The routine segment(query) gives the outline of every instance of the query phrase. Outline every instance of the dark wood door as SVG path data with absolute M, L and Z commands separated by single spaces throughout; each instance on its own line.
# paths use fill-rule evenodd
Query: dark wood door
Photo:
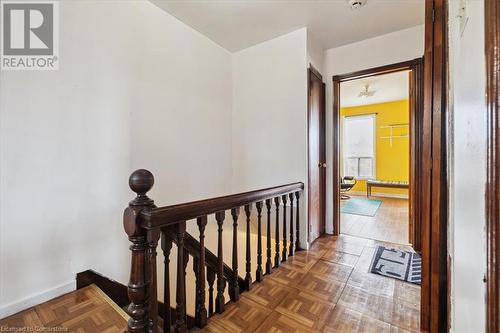
M 321 235 L 325 233 L 325 216 L 326 174 L 325 139 L 325 86 L 319 73 L 310 67 L 308 74 L 309 78 L 308 91 L 309 89 L 308 102 L 308 153 L 309 151 L 308 166 L 309 172 L 308 199 L 309 241 L 312 242 Z

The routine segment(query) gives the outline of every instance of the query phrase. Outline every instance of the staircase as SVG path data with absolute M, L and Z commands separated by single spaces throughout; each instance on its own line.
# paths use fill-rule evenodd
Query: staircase
M 127 309 L 130 318 L 127 324 L 127 332 L 160 332 L 164 326 L 169 327 L 163 331 L 184 332 L 188 330 L 205 327 L 210 316 L 224 313 L 228 302 L 239 302 L 241 293 L 250 290 L 254 282 L 262 282 L 265 274 L 270 274 L 299 249 L 300 234 L 299 229 L 300 214 L 299 209 L 299 199 L 304 186 L 302 182 L 166 207 L 156 207 L 147 194 L 154 184 L 154 177 L 149 171 L 142 169 L 134 172 L 129 179 L 130 188 L 138 195 L 129 204 L 124 213 L 124 227 L 131 243 L 131 272 L 128 287 L 128 294 L 131 302 Z M 205 231 L 210 222 L 216 224 L 217 254 L 212 253 L 205 245 Z M 252 256 L 251 246 L 252 210 L 254 206 L 256 210 L 257 222 L 257 247 L 256 258 Z M 231 267 L 224 261 L 224 232 L 232 234 Z M 238 244 L 238 225 L 241 210 L 246 220 L 245 244 L 240 248 Z M 193 257 L 194 286 L 187 285 L 187 264 Z M 164 259 L 163 269 L 157 269 L 157 250 L 159 242 Z M 245 256 L 245 272 L 240 277 L 238 261 L 241 251 Z M 188 315 L 187 304 L 194 301 L 193 316 Z M 177 253 L 173 260 L 176 264 L 172 272 L 170 263 L 173 250 Z M 158 287 L 163 290 L 163 303 L 158 302 Z M 192 230 L 195 226 L 197 230 L 196 236 L 187 232 L 187 228 Z M 263 223 L 267 224 L 267 235 L 262 235 Z M 233 222 L 227 228 L 226 212 Z M 163 305 L 172 304 L 175 298 L 175 309 Z M 274 228 L 274 242 L 270 236 Z M 160 320 L 170 325 L 160 325 Z M 266 218 L 263 222 L 263 213 Z M 255 272 L 251 269 L 256 266 Z
M 299 251 L 299 200 L 304 184 L 298 183 L 183 204 L 158 208 L 146 194 L 153 186 L 153 176 L 147 170 L 136 170 L 129 179 L 130 187 L 138 194 L 124 211 L 124 227 L 132 243 L 130 247 L 132 255 L 130 280 L 128 287 L 90 270 L 77 274 L 77 291 L 67 294 L 0 320 L 0 331 L 41 331 L 109 333 L 120 332 L 181 332 L 199 330 L 205 332 L 358 332 L 367 330 L 386 332 L 417 332 L 420 327 L 420 287 L 369 272 L 378 245 L 400 248 L 405 251 L 412 251 L 411 247 L 344 235 L 319 237 L 306 251 Z M 163 264 L 156 261 L 158 242 L 163 255 Z M 186 270 L 191 257 L 193 270 Z

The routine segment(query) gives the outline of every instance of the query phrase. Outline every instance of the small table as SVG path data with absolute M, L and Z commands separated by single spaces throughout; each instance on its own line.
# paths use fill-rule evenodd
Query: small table
M 367 197 L 370 197 L 372 193 L 372 187 L 380 187 L 395 188 L 399 188 L 408 189 L 409 187 L 409 182 L 407 181 L 396 181 L 376 180 L 368 180 L 367 183 Z

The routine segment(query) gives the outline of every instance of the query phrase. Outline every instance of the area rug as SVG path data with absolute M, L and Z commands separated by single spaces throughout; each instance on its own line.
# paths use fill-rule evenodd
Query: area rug
M 375 252 L 370 269 L 371 273 L 377 274 L 401 280 L 420 285 L 421 283 L 421 257 L 418 253 L 414 253 L 409 251 L 403 251 L 391 248 L 387 248 L 383 246 L 378 246 Z
M 368 216 L 375 216 L 376 213 L 382 202 L 381 200 L 370 199 L 360 198 L 351 198 L 348 200 L 343 202 L 341 206 L 341 213 L 345 213 L 350 214 Z

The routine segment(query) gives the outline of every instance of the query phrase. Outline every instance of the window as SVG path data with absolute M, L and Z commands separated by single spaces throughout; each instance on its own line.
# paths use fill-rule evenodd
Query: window
M 351 176 L 363 179 L 371 179 L 375 177 L 375 114 L 370 115 L 352 116 L 344 117 L 343 139 L 344 163 L 344 172 L 345 176 Z

